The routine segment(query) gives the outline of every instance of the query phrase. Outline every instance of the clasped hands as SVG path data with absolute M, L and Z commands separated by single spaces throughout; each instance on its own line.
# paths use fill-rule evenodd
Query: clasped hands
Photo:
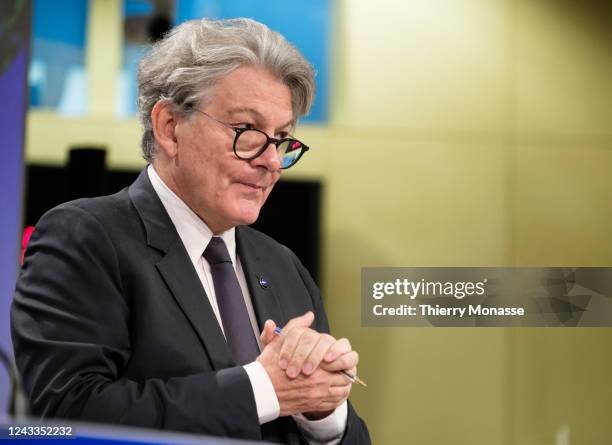
M 263 366 L 271 380 L 280 405 L 280 416 L 284 416 L 301 413 L 311 420 L 322 419 L 332 413 L 349 395 L 351 388 L 351 380 L 337 371 L 346 371 L 355 376 L 359 354 L 351 349 L 350 342 L 344 338 L 338 340 L 328 334 L 323 334 L 313 330 L 310 326 L 314 320 L 314 314 L 310 311 L 291 320 L 283 328 L 281 337 L 275 333 L 276 324 L 271 320 L 266 321 L 261 337 L 263 349 L 257 360 Z

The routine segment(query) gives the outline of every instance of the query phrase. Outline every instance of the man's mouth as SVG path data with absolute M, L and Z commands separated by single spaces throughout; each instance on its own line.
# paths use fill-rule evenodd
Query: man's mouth
M 262 190 L 266 188 L 265 185 L 263 185 L 255 183 L 241 181 L 237 182 L 242 185 L 246 186 L 254 190 Z

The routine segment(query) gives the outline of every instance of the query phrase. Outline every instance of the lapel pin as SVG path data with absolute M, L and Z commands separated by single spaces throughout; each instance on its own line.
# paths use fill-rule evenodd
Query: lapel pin
M 260 277 L 259 279 L 259 283 L 261 287 L 265 289 L 268 288 L 269 284 L 268 280 L 264 277 Z

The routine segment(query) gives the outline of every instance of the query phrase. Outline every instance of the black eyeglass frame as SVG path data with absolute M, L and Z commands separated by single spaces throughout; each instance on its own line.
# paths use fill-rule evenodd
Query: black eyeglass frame
M 282 158 L 281 161 L 281 169 L 285 170 L 296 164 L 300 159 L 310 148 L 295 138 L 283 138 L 281 139 L 273 138 L 263 131 L 256 128 L 241 128 L 232 126 L 211 116 L 205 112 L 194 107 L 190 108 L 200 113 L 229 129 L 233 130 L 236 134 L 233 143 L 233 151 L 237 158 L 244 160 L 252 160 L 263 154 L 270 144 L 274 144 L 278 153 L 279 144 L 286 142 L 292 143 L 296 142 L 300 144 L 301 148 L 301 152 L 289 166 L 285 167 L 282 166 Z M 236 149 L 237 142 L 240 135 L 247 131 L 255 131 L 262 134 L 266 137 L 266 142 L 253 156 L 246 157 L 239 155 Z

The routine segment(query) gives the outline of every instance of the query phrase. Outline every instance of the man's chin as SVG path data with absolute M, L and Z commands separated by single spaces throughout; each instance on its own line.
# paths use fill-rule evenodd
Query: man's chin
M 261 205 L 253 205 L 252 203 L 249 205 L 242 205 L 238 210 L 235 220 L 237 224 L 235 225 L 249 225 L 255 223 L 259 216 Z

